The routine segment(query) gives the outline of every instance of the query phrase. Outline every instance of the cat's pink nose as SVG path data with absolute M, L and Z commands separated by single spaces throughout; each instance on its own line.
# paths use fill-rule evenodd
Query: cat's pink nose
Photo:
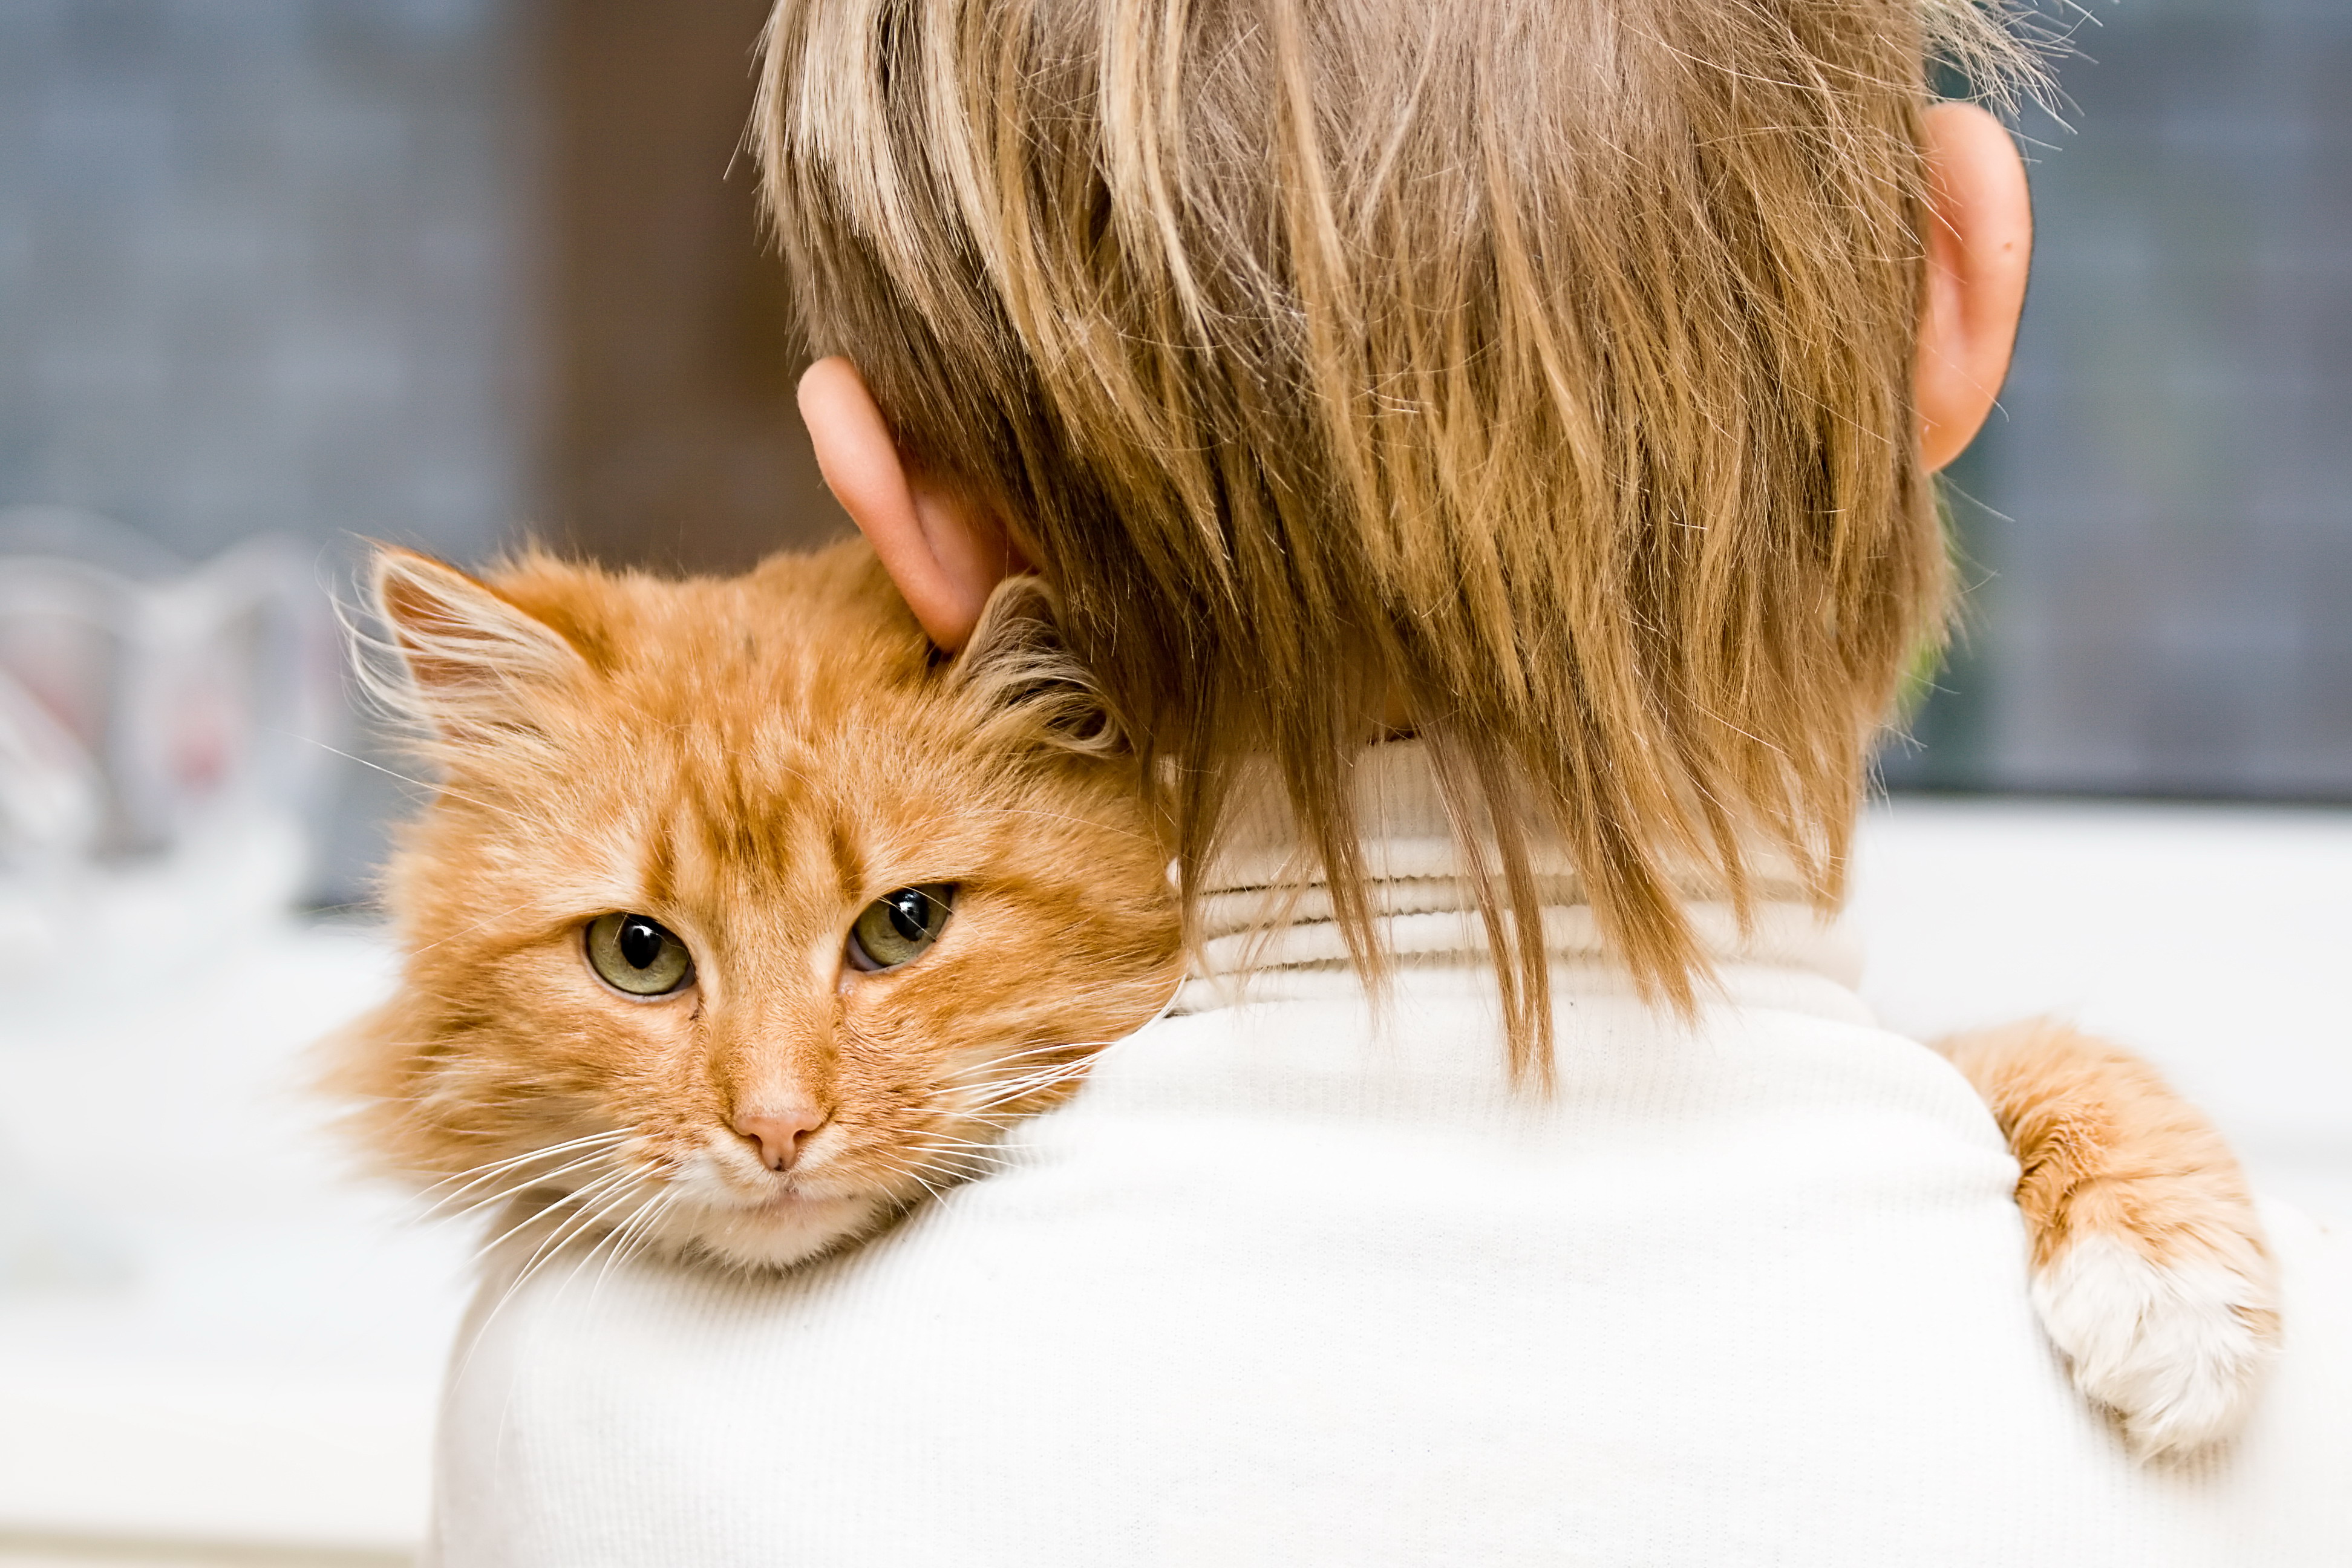
M 829 1120 L 829 1113 L 809 1101 L 803 1100 L 778 1104 L 762 1104 L 737 1113 L 731 1124 L 741 1137 L 754 1143 L 765 1166 L 780 1173 L 789 1169 L 805 1147 L 808 1139 Z

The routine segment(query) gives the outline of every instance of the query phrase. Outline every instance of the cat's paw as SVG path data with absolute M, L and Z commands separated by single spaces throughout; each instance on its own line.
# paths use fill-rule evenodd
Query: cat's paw
M 2144 1459 L 2177 1458 L 2235 1434 L 2250 1411 L 2280 1338 L 2275 1268 L 2256 1236 L 2236 1235 L 2224 1247 L 2180 1246 L 2170 1258 L 2156 1257 L 2136 1237 L 2109 1230 L 2084 1231 L 2033 1276 L 2032 1297 L 2047 1333 L 2068 1360 L 2074 1383 L 2085 1394 L 2116 1413 L 2130 1447 Z

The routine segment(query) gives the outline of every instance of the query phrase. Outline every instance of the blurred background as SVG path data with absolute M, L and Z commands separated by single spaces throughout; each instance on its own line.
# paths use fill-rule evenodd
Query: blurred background
M 2352 799 L 2352 168 L 2351 8 L 2340 0 L 2125 0 L 2094 5 L 2072 31 L 2077 54 L 2059 68 L 2064 125 L 2040 112 L 2024 117 L 2039 235 L 2029 301 L 2003 406 L 1954 472 L 1954 514 L 1973 599 L 1969 636 L 1916 726 L 1920 749 L 1890 752 L 1885 774 L 1895 786 L 2336 802 Z
M 796 373 L 781 273 L 757 239 L 751 165 L 734 153 L 751 100 L 751 50 L 764 12 L 757 0 L 0 0 L 0 507 L 68 508 L 113 521 L 184 564 L 264 533 L 298 545 L 320 589 L 345 584 L 361 540 L 393 539 L 469 563 L 527 533 L 621 561 L 706 567 L 740 564 L 836 525 L 793 410 Z M 346 763 L 318 782 L 308 899 L 324 905 L 361 900 L 395 794 L 385 775 Z
M 432 1387 L 462 1290 L 463 1245 L 333 1184 L 293 1052 L 381 990 L 387 971 L 363 908 L 385 824 L 413 794 L 348 702 L 331 606 L 367 539 L 393 539 L 471 563 L 527 534 L 618 562 L 725 569 L 841 528 L 798 426 L 785 282 L 761 243 L 741 132 L 761 0 L 0 0 L 0 942 L 26 984 L 0 1021 L 0 1562 L 403 1562 L 419 1530 Z M 2004 407 L 1954 474 L 1953 526 L 1972 592 L 1965 640 L 1883 771 L 1895 794 L 1864 835 L 1860 910 L 1882 954 L 1873 994 L 1891 1022 L 1925 1030 L 2053 1005 L 2135 1034 L 2291 1186 L 2344 1192 L 2349 1052 L 2317 984 L 2351 936 L 2336 896 L 2351 872 L 2352 586 L 2352 7 L 2343 0 L 2129 0 L 2074 17 L 2061 114 L 2025 118 L 2041 230 L 2033 286 Z M 90 1158 L 92 1089 L 169 1129 L 173 1182 Z

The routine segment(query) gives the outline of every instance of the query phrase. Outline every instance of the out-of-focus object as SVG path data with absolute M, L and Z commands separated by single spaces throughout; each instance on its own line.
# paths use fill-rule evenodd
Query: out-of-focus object
M 55 507 L 0 510 L 0 935 L 18 955 L 36 955 L 51 976 L 136 955 L 136 972 L 153 974 L 218 942 L 233 922 L 283 910 L 303 876 L 302 830 L 344 721 L 339 646 L 330 600 L 315 575 L 311 552 L 284 538 L 252 538 L 193 572 L 144 539 L 103 519 Z
M 313 1128 L 324 1110 L 301 1096 L 300 1047 L 381 993 L 387 958 L 366 926 L 291 918 L 304 879 L 305 832 L 345 722 L 341 638 L 310 547 L 256 538 L 193 570 L 131 531 L 82 513 L 22 509 L 0 514 L 0 945 L 18 983 L 0 1017 L 0 1561 L 401 1563 L 424 1528 L 427 1435 L 441 1350 L 456 1315 L 464 1237 L 394 1228 L 401 1197 L 353 1189 Z M 150 1142 L 126 1157 L 112 1146 L 125 1127 Z
M 91 515 L 52 507 L 0 510 L 0 942 L 22 984 L 5 1034 L 36 1033 L 46 1014 L 89 1008 L 93 999 L 159 994 L 277 925 L 301 888 L 306 818 L 342 713 L 339 647 L 330 600 L 309 567 L 310 552 L 282 539 L 253 539 L 193 572 L 135 533 Z M 0 1293 L 120 1287 L 138 1271 L 115 1227 L 83 1218 L 64 1195 L 71 1182 L 34 1180 L 15 1169 L 0 1148 Z

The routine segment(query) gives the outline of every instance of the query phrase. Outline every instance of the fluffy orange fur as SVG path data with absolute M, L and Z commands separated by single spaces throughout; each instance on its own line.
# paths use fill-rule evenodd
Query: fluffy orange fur
M 1181 946 L 1165 821 L 1147 816 L 1132 755 L 1025 585 L 1002 593 L 969 651 L 942 665 L 862 543 L 779 558 L 740 580 L 669 582 L 528 557 L 484 583 L 401 551 L 380 559 L 377 602 L 403 673 L 386 691 L 418 724 L 444 786 L 401 841 L 388 885 L 406 964 L 399 994 L 339 1040 L 338 1088 L 359 1099 L 358 1131 L 386 1164 L 469 1204 L 505 1204 L 547 1255 L 578 1238 L 751 1267 L 785 1267 L 871 1233 L 931 1191 L 982 1171 L 1001 1130 L 1070 1094 L 1095 1050 L 1154 1016 L 1181 973 Z M 1958 1038 L 1942 1047 L 1986 1099 L 2021 1163 L 2039 1310 L 2087 1394 L 2116 1409 L 2142 1452 L 2178 1453 L 2227 1434 L 2246 1409 L 2278 1334 L 2273 1269 L 2241 1173 L 2218 1135 L 2142 1062 L 2064 1026 L 2037 1022 Z M 647 1001 L 598 979 L 583 935 L 598 917 L 627 911 L 658 921 L 692 952 L 693 983 Z M 854 922 L 893 889 L 951 886 L 953 907 L 934 947 L 893 970 L 861 971 L 848 953 Z M 760 1114 L 783 1105 L 814 1123 L 782 1171 L 761 1142 Z
M 405 961 L 399 994 L 339 1041 L 338 1087 L 359 1100 L 361 1135 L 386 1163 L 466 1202 L 504 1198 L 559 1214 L 546 1238 L 594 1235 L 746 1266 L 785 1266 L 882 1226 L 915 1199 L 978 1168 L 1001 1127 L 1056 1102 L 1094 1049 L 1135 1029 L 1165 1005 L 1180 973 L 1180 931 L 1160 837 L 1143 818 L 1130 761 L 1108 745 L 1077 675 L 1040 650 L 1017 604 L 1004 606 L 978 657 L 943 667 L 862 545 L 777 559 L 739 580 L 667 582 L 527 556 L 483 584 L 404 552 L 380 557 L 377 597 L 404 668 L 389 692 L 421 724 L 443 787 L 399 841 L 386 888 Z M 583 933 L 596 917 L 625 910 L 660 922 L 691 951 L 692 984 L 641 1001 L 597 977 Z M 895 969 L 862 972 L 845 955 L 853 922 L 892 889 L 951 886 L 952 910 L 932 949 Z M 822 1118 L 786 1171 L 772 1169 L 745 1119 L 781 1103 Z
M 2031 1237 L 2036 1304 L 2053 1338 L 2068 1356 L 2078 1387 L 2117 1412 L 2135 1447 L 2151 1456 L 2186 1452 L 2229 1434 L 2245 1413 L 2281 1337 L 2276 1272 L 2244 1174 L 2219 1132 L 2144 1062 L 2119 1047 L 2050 1020 L 2034 1020 L 1952 1037 L 1938 1046 L 1985 1099 L 2022 1168 L 2016 1195 Z

